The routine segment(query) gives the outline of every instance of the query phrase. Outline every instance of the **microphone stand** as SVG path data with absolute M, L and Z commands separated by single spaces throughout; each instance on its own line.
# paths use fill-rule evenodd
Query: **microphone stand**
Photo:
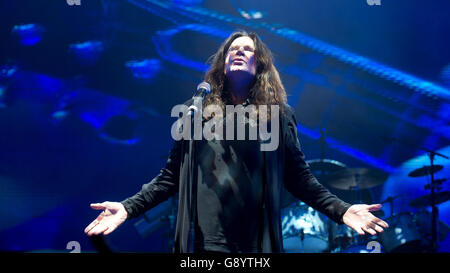
M 169 228 L 168 233 L 169 233 L 168 240 L 168 250 L 169 252 L 173 250 L 174 246 L 174 237 L 175 227 L 176 213 L 177 203 L 175 198 L 173 196 L 171 199 L 171 204 L 170 213 L 167 218 L 168 218 L 168 224 Z
M 195 139 L 201 139 L 202 129 L 202 113 L 201 109 L 203 104 L 203 100 L 205 97 L 211 90 L 210 84 L 206 82 L 202 82 L 197 87 L 197 89 L 193 97 L 193 105 L 189 106 L 187 115 L 190 119 L 190 137 L 189 141 L 188 172 L 186 187 L 187 191 L 187 201 L 189 208 L 189 221 L 190 219 L 188 234 L 188 245 L 187 243 L 188 252 L 194 253 L 195 249 L 195 227 L 197 216 L 197 178 L 196 159 L 195 155 L 196 151 L 196 144 Z M 192 134 L 191 128 L 194 128 L 194 133 Z M 199 124 L 199 128 L 195 127 Z M 200 133 L 199 137 L 196 133 Z M 197 122 L 194 121 L 198 118 Z
M 187 187 L 188 195 L 189 211 L 189 215 L 190 223 L 189 221 L 188 244 L 188 253 L 194 253 L 195 247 L 195 229 L 196 215 L 197 205 L 196 207 L 197 199 L 197 191 L 195 165 L 195 159 L 196 159 L 194 155 L 195 151 L 195 142 L 194 138 L 195 134 L 195 130 L 193 135 L 191 130 L 190 135 L 188 151 L 188 166 Z M 195 128 L 195 109 L 189 109 L 188 114 L 190 118 L 190 129 Z M 194 104 L 196 103 L 194 98 Z
M 188 238 L 188 252 L 194 253 L 195 247 L 195 228 L 197 213 L 197 172 L 196 167 L 197 165 L 195 153 L 196 153 L 196 139 L 201 139 L 202 127 L 202 114 L 201 109 L 203 102 L 204 95 L 197 93 L 193 98 L 193 104 L 190 108 L 189 106 L 188 115 L 190 118 L 190 129 L 194 128 L 194 134 L 190 130 L 190 135 L 188 151 L 189 154 L 188 159 L 188 176 L 187 185 L 189 209 L 189 218 L 190 218 Z M 200 126 L 199 128 L 196 128 L 196 124 Z M 201 134 L 197 135 L 196 133 Z M 196 119 L 198 119 L 196 123 Z

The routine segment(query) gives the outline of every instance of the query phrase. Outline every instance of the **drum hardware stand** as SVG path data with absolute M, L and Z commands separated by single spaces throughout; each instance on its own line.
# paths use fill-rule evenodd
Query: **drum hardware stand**
M 353 192 L 354 203 L 355 202 L 356 204 L 360 204 L 364 203 L 362 201 L 361 190 L 359 190 L 358 181 L 358 179 L 356 175 L 355 178 L 356 186 L 351 186 L 350 185 L 349 190 Z
M 325 159 L 325 151 L 327 142 L 326 141 L 326 132 L 324 127 L 323 126 L 320 130 L 320 135 L 319 139 L 321 150 L 321 154 L 320 159 L 322 163 Z M 332 227 L 329 223 L 328 232 L 328 240 L 329 244 L 328 251 L 330 252 L 334 249 L 336 248 L 334 241 L 332 229 Z M 304 234 L 302 228 L 301 232 L 301 236 L 302 246 L 303 244 Z M 325 175 L 325 171 L 322 169 L 320 173 L 321 178 Z
M 428 187 L 426 185 L 426 189 L 431 189 L 431 195 L 432 219 L 432 252 L 437 252 L 438 245 L 437 240 L 437 227 L 438 213 L 438 209 L 436 205 L 435 194 L 436 194 L 435 190 L 439 188 L 439 184 L 443 181 L 437 182 L 434 178 L 434 172 L 433 168 L 434 164 L 434 157 L 439 156 L 446 159 L 450 159 L 447 156 L 424 147 L 418 147 L 409 143 L 404 141 L 397 138 L 390 138 L 389 141 L 391 143 L 395 141 L 411 148 L 415 148 L 427 152 L 430 160 L 430 167 L 428 172 L 431 178 L 431 181 Z
M 357 204 L 361 204 L 363 203 L 362 192 L 360 189 L 360 182 L 361 178 L 359 174 L 357 172 L 354 176 L 355 185 L 348 188 L 353 191 L 354 191 L 354 199 Z
M 304 230 L 302 227 L 300 230 L 300 234 L 299 234 L 301 242 L 302 253 L 305 253 L 304 244 L 305 235 Z
M 320 130 L 320 135 L 319 139 L 321 151 L 320 161 L 323 162 L 324 162 L 325 158 L 326 141 L 326 137 L 325 128 L 322 127 Z M 322 169 L 320 171 L 320 177 L 322 177 L 325 175 L 325 171 L 326 170 Z
M 388 203 L 390 204 L 390 216 L 393 216 L 394 212 L 394 205 L 393 201 L 399 197 L 401 196 L 399 195 L 392 197 L 391 196 L 387 197 L 384 201 L 381 202 L 381 204 Z
M 430 164 L 429 173 L 431 180 L 430 184 L 425 185 L 425 189 L 431 189 L 431 196 L 432 218 L 432 244 L 431 248 L 433 253 L 436 253 L 438 248 L 437 235 L 437 230 L 438 210 L 436 202 L 436 198 L 435 195 L 437 190 L 438 192 L 441 188 L 440 184 L 445 180 L 441 179 L 435 180 L 434 177 L 433 165 L 434 163 L 434 157 L 437 155 L 447 159 L 449 159 L 448 157 L 434 151 L 428 150 L 428 155 L 430 160 Z
M 320 132 L 320 136 L 319 140 L 321 144 L 321 156 L 320 158 L 322 162 L 325 158 L 325 153 L 326 141 L 326 137 L 325 128 L 321 128 Z M 322 176 L 325 173 L 321 173 Z
M 333 226 L 330 219 L 329 218 L 327 223 L 328 229 L 328 237 L 329 247 L 328 251 L 329 253 L 333 253 L 333 249 L 334 251 L 337 247 L 337 243 L 335 241 L 334 235 Z
M 354 191 L 354 202 L 357 204 L 361 204 L 363 203 L 362 200 L 361 190 L 359 190 L 359 175 L 356 175 L 354 176 L 355 180 L 355 186 L 351 186 L 348 188 L 352 191 Z M 350 245 L 355 244 L 360 244 L 363 239 L 361 236 L 356 235 L 356 238 L 353 232 L 352 234 L 349 235 L 351 240 L 351 241 Z

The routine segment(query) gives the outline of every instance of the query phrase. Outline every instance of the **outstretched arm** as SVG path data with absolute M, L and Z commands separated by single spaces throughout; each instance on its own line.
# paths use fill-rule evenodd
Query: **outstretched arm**
M 121 203 L 125 208 L 128 213 L 128 218 L 136 217 L 142 214 L 146 211 L 165 201 L 170 197 L 176 194 L 178 190 L 181 156 L 182 141 L 175 141 L 175 142 L 170 152 L 169 157 L 164 168 L 161 169 L 159 174 L 150 182 L 143 185 L 141 190 L 133 196 L 122 201 Z
M 317 180 L 310 171 L 308 164 L 304 160 L 305 156 L 301 150 L 297 134 L 297 124 L 294 112 L 291 108 L 288 108 L 287 115 L 287 125 L 284 134 L 286 144 L 285 159 L 286 164 L 285 171 L 285 185 L 287 190 L 310 206 L 326 215 L 338 223 L 344 223 L 361 235 L 368 233 L 375 236 L 377 232 L 383 232 L 383 228 L 388 228 L 388 224 L 375 216 L 371 212 L 381 209 L 381 204 L 371 205 L 362 204 L 354 205 L 346 203 L 331 193 L 321 184 Z
M 335 222 L 343 223 L 342 218 L 344 214 L 351 205 L 343 201 L 333 194 L 318 181 L 311 172 L 309 166 L 305 160 L 305 156 L 301 149 L 297 134 L 297 123 L 294 111 L 290 106 L 287 106 L 285 115 L 283 118 L 283 134 L 285 153 L 284 183 L 285 187 L 292 195 L 301 200 L 313 208 L 323 213 Z
M 91 208 L 98 210 L 103 210 L 98 217 L 85 228 L 84 232 L 90 236 L 102 234 L 107 235 L 111 233 L 127 219 L 139 216 L 147 210 L 166 200 L 177 192 L 178 188 L 181 150 L 181 142 L 175 142 L 168 159 L 165 168 L 161 169 L 160 173 L 150 182 L 143 185 L 141 190 L 135 195 L 120 202 L 107 202 L 91 204 Z

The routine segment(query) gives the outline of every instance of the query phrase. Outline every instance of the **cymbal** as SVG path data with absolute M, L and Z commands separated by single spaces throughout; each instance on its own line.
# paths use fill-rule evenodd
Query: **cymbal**
M 313 160 L 308 160 L 306 161 L 310 167 L 310 169 L 314 176 L 319 177 L 347 168 L 345 164 L 335 160 L 329 159 L 311 159 Z
M 431 194 L 427 194 L 414 199 L 408 204 L 413 207 L 418 207 L 431 206 Z M 435 193 L 435 204 L 438 204 L 443 203 L 449 200 L 450 200 L 450 191 L 445 191 L 443 192 Z
M 382 204 L 386 203 L 391 202 L 396 199 L 402 196 L 400 195 L 397 195 L 393 196 L 389 196 L 384 200 L 379 203 Z
M 313 159 L 306 161 L 310 168 L 311 173 L 318 178 L 319 182 L 321 182 L 321 177 L 333 172 L 347 168 L 346 165 L 338 161 L 330 159 Z M 281 208 L 284 208 L 299 200 L 293 196 L 283 187 L 281 195 Z
M 430 167 L 432 166 L 425 166 L 421 168 L 414 170 L 407 175 L 410 177 L 419 177 L 428 175 L 432 173 L 435 173 L 443 169 L 443 166 L 441 165 L 433 165 L 433 168 Z
M 352 190 L 359 189 L 357 190 L 368 189 L 382 184 L 387 180 L 388 175 L 383 172 L 374 169 L 362 168 L 348 168 L 330 174 L 323 179 L 324 184 L 328 185 L 334 188 L 344 190 Z

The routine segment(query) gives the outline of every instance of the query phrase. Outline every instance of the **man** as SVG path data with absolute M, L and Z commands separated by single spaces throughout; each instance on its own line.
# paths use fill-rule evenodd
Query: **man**
M 91 204 L 92 209 L 104 210 L 85 230 L 88 235 L 109 234 L 127 219 L 138 216 L 179 192 L 179 202 L 174 252 L 190 252 L 189 234 L 193 231 L 195 235 L 194 252 L 283 252 L 280 216 L 281 191 L 284 187 L 293 195 L 338 223 L 344 223 L 362 235 L 366 233 L 374 235 L 389 226 L 370 212 L 381 209 L 381 205 L 351 205 L 340 200 L 319 183 L 311 173 L 301 151 L 297 135 L 297 123 L 293 109 L 286 104 L 286 94 L 278 73 L 273 64 L 271 52 L 255 33 L 235 32 L 226 39 L 214 56 L 211 66 L 204 79 L 211 84 L 211 93 L 206 96 L 203 106 L 214 105 L 224 110 L 227 105 L 257 105 L 278 106 L 280 110 L 279 116 L 274 112 L 269 112 L 263 120 L 257 120 L 258 125 L 268 121 L 279 134 L 279 144 L 276 150 L 262 152 L 260 138 L 252 140 L 239 140 L 215 139 L 211 141 L 196 141 L 197 175 L 194 182 L 197 187 L 197 209 L 194 216 L 190 215 L 189 191 L 187 187 L 189 151 L 186 140 L 175 141 L 166 165 L 150 183 L 143 185 L 142 190 L 135 195 L 121 202 L 104 202 L 100 204 Z M 279 128 L 276 128 L 273 117 L 279 117 Z M 247 130 L 250 126 L 251 117 L 244 121 Z M 195 224 L 195 230 L 190 230 L 191 219 Z M 204 116 L 204 121 L 214 116 Z

